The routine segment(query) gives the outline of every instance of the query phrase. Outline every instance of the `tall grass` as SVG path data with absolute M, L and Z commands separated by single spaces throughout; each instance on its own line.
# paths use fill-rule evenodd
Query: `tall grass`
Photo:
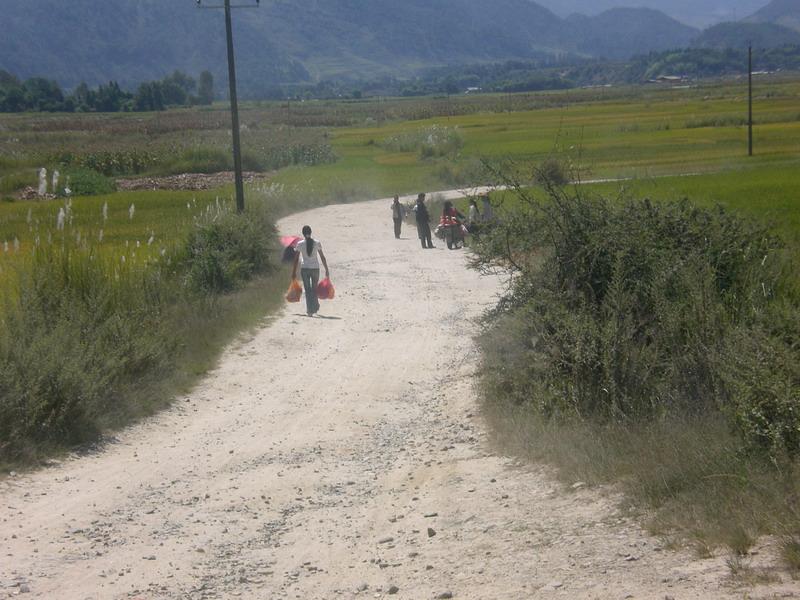
M 165 390 L 187 380 L 186 373 L 204 367 L 220 348 L 219 343 L 203 343 L 229 339 L 230 326 L 237 316 L 221 318 L 219 307 L 239 297 L 243 306 L 254 301 L 246 292 L 224 295 L 241 290 L 248 281 L 269 276 L 273 268 L 274 226 L 264 206 L 255 206 L 243 215 L 234 214 L 226 203 L 197 219 L 186 239 L 172 250 L 149 260 L 137 260 L 134 246 L 120 256 L 88 243 L 77 243 L 70 231 L 61 232 L 48 243 L 41 241 L 17 265 L 18 276 L 5 291 L 0 331 L 0 461 L 29 461 L 54 449 L 95 440 L 103 429 L 150 412 L 163 403 L 164 393 L 152 395 L 153 389 Z M 263 282 L 259 290 L 268 287 L 272 298 L 278 298 L 278 287 Z

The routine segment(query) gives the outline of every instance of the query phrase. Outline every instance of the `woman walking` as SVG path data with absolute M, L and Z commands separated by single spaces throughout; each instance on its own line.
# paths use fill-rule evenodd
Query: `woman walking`
M 292 272 L 292 280 L 296 279 L 298 263 L 299 264 L 306 300 L 307 314 L 310 318 L 319 311 L 319 301 L 317 295 L 317 285 L 319 281 L 320 267 L 320 259 L 325 270 L 325 277 L 329 279 L 329 268 L 320 242 L 311 237 L 312 231 L 310 226 L 306 225 L 302 228 L 303 239 L 296 244 L 295 248 L 296 252 Z

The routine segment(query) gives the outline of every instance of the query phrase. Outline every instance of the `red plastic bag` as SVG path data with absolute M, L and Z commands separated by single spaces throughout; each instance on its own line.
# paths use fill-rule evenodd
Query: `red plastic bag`
M 320 299 L 329 300 L 335 298 L 335 289 L 329 278 L 326 278 L 319 282 L 317 289 L 317 297 Z
M 285 296 L 287 301 L 293 303 L 299 302 L 301 298 L 302 294 L 302 287 L 297 279 L 293 279 Z

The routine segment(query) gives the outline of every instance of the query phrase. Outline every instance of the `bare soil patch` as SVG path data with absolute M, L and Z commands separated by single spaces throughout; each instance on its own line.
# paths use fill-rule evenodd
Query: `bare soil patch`
M 211 174 L 193 173 L 187 173 L 168 176 L 132 178 L 121 178 L 116 180 L 117 188 L 121 191 L 154 190 L 180 190 L 199 191 L 213 189 L 234 184 L 234 172 L 220 172 Z M 246 184 L 269 178 L 267 174 L 252 172 L 244 172 L 243 177 Z

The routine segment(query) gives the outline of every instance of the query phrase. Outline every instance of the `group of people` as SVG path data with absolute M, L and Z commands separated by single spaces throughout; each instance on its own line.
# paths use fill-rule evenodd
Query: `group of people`
M 482 196 L 483 214 L 481 214 L 475 199 L 470 199 L 469 210 L 466 217 L 457 210 L 449 200 L 444 203 L 440 224 L 444 228 L 445 236 L 449 248 L 458 247 L 457 240 L 464 227 L 465 230 L 473 235 L 477 234 L 481 227 L 493 219 L 493 212 L 488 194 Z M 420 193 L 413 208 L 419 238 L 423 249 L 434 248 L 432 240 L 431 219 L 430 214 L 425 203 L 425 193 Z M 402 225 L 405 215 L 405 207 L 399 202 L 399 196 L 395 195 L 391 206 L 395 238 L 400 238 Z
M 294 253 L 292 271 L 292 280 L 297 279 L 298 266 L 305 294 L 307 314 L 310 317 L 317 313 L 320 307 L 317 291 L 320 273 L 320 266 L 324 267 L 326 279 L 330 277 L 329 267 L 320 241 L 312 237 L 311 226 L 305 225 L 302 229 L 303 238 L 293 245 Z M 456 247 L 453 242 L 455 228 L 465 227 L 468 232 L 476 234 L 482 226 L 490 222 L 494 218 L 488 195 L 482 196 L 483 214 L 479 210 L 475 199 L 471 199 L 466 219 L 453 205 L 450 201 L 445 201 L 440 225 L 451 228 L 451 237 L 448 237 L 448 247 Z M 432 241 L 431 220 L 425 201 L 425 193 L 420 193 L 413 208 L 419 238 L 424 249 L 434 248 Z M 395 237 L 399 239 L 406 210 L 399 200 L 399 196 L 395 196 L 391 206 Z

